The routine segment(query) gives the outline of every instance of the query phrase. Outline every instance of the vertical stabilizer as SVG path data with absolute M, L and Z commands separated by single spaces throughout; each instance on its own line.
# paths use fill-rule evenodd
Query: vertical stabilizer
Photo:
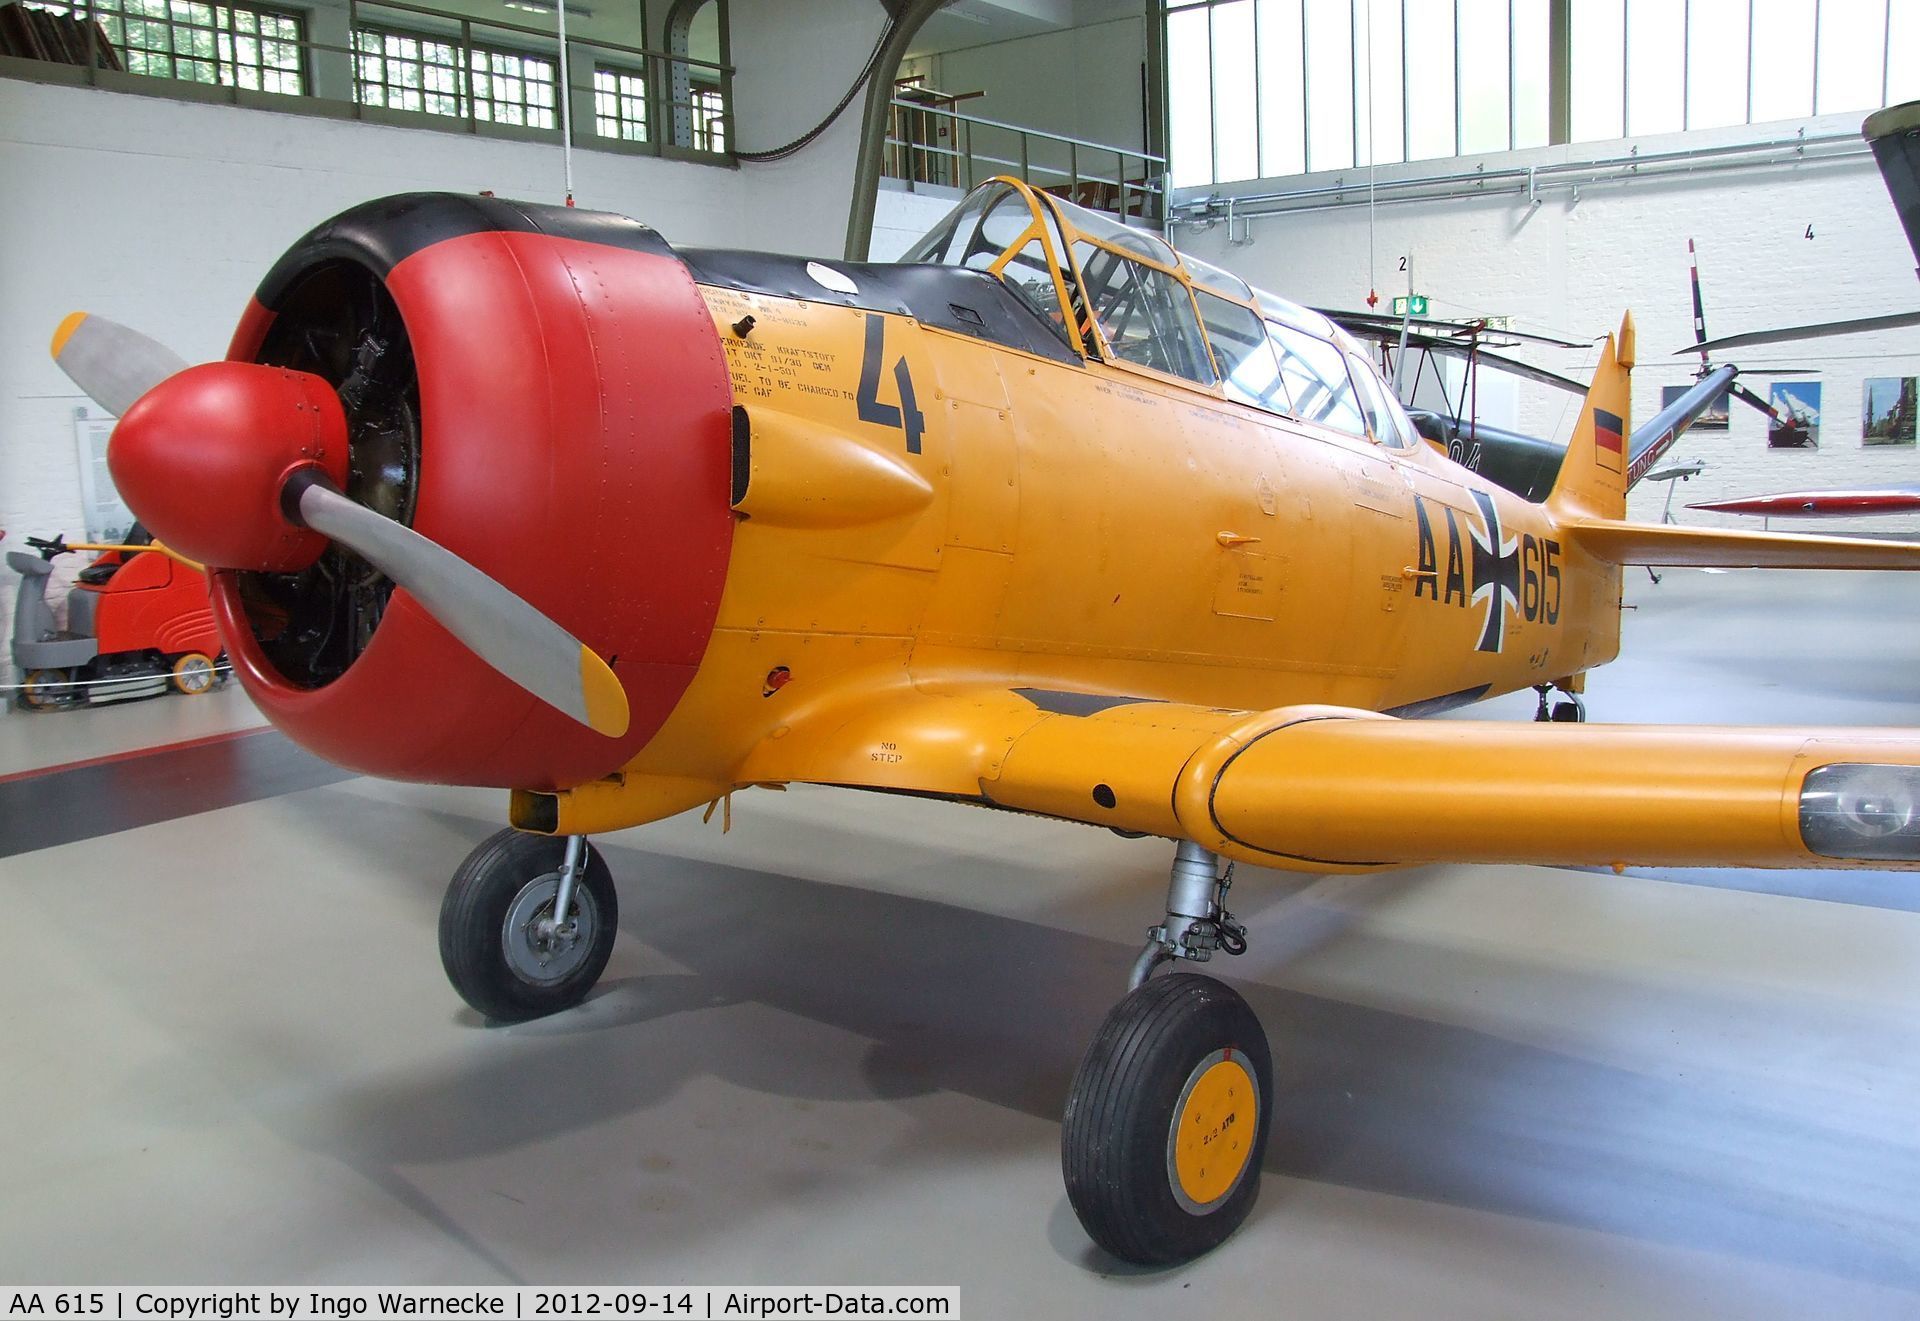
M 1624 515 L 1629 481 L 1630 375 L 1635 353 L 1634 325 L 1630 311 L 1624 316 L 1617 336 L 1610 336 L 1603 347 L 1558 478 L 1547 502 L 1559 515 L 1617 519 Z

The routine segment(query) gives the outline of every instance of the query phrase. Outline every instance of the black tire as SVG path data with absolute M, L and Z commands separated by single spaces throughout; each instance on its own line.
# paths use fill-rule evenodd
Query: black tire
M 1167 1265 L 1189 1261 L 1219 1245 L 1246 1219 L 1257 1196 L 1271 1110 L 1271 1062 L 1265 1034 L 1252 1010 L 1234 990 L 1208 977 L 1177 972 L 1148 982 L 1124 998 L 1104 1020 L 1073 1080 L 1063 1120 L 1062 1161 L 1068 1198 L 1090 1238 L 1113 1256 L 1141 1265 Z M 1193 1137 L 1181 1142 L 1175 1130 L 1190 1117 Z
M 1585 715 L 1579 704 L 1569 700 L 1554 703 L 1551 712 L 1551 721 L 1579 723 L 1585 721 Z
M 589 845 L 571 909 L 581 929 L 577 943 L 547 950 L 554 968 L 551 978 L 535 977 L 541 952 L 532 933 L 532 922 L 550 913 L 566 840 L 505 829 L 475 847 L 455 872 L 444 898 L 439 921 L 439 943 L 443 966 L 453 987 L 472 1008 L 493 1021 L 518 1022 L 558 1012 L 578 1004 L 596 984 L 610 957 L 618 922 L 617 896 L 605 860 Z

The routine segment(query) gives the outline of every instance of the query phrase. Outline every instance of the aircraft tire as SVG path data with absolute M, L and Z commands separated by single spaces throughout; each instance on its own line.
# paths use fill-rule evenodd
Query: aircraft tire
M 543 948 L 533 930 L 535 921 L 551 912 L 566 840 L 505 829 L 475 847 L 455 872 L 444 898 L 439 921 L 439 949 L 448 979 L 465 1002 L 491 1021 L 517 1022 L 552 1014 L 579 1004 L 597 982 L 609 959 L 617 930 L 618 900 L 608 868 L 598 851 L 588 844 L 573 907 L 580 930 L 576 942 Z
M 1189 1261 L 1220 1244 L 1246 1219 L 1257 1196 L 1271 1110 L 1271 1062 L 1265 1034 L 1252 1010 L 1234 990 L 1212 978 L 1176 972 L 1145 983 L 1115 1006 L 1100 1027 L 1074 1078 L 1063 1119 L 1062 1162 L 1069 1201 L 1090 1238 L 1113 1256 L 1140 1265 L 1168 1265 Z

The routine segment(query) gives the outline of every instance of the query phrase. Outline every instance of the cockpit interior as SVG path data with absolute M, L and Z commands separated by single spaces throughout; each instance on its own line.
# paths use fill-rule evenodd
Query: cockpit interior
M 1253 287 L 1237 276 L 1175 250 L 1157 236 L 1003 177 L 978 186 L 900 259 L 903 264 L 935 264 L 981 272 L 997 278 L 1074 356 L 1138 370 L 1206 389 L 1230 400 L 1405 451 L 1420 440 L 1412 423 L 1353 338 L 1317 312 Z

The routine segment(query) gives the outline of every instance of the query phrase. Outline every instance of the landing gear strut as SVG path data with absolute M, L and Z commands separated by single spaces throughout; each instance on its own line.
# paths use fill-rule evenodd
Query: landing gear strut
M 578 1004 L 597 982 L 609 959 L 618 921 L 617 898 L 607 865 L 582 835 L 558 838 L 502 830 L 478 846 L 458 868 L 446 892 L 439 920 L 439 940 L 443 966 L 455 990 L 473 1008 L 493 1021 L 516 1022 L 551 1014 Z
M 1190 842 L 1179 843 L 1169 885 L 1166 920 L 1150 931 L 1147 945 L 1134 966 L 1129 991 L 1102 1023 L 1072 1083 L 1063 1121 L 1062 1160 L 1069 1201 L 1091 1239 L 1117 1257 L 1140 1264 L 1163 1265 L 1187 1261 L 1220 1244 L 1244 1221 L 1257 1196 L 1272 1095 L 1270 1053 L 1258 1019 L 1238 993 L 1212 978 L 1181 972 L 1150 979 L 1155 967 L 1175 959 L 1206 961 L 1217 948 L 1236 955 L 1246 949 L 1246 931 L 1223 907 L 1232 868 L 1219 875 L 1216 856 Z
M 1146 944 L 1133 967 L 1128 989 L 1141 987 L 1160 964 L 1176 959 L 1207 962 L 1217 948 L 1236 956 L 1246 951 L 1246 929 L 1225 909 L 1225 899 L 1233 878 L 1232 862 L 1220 874 L 1216 856 L 1195 843 L 1179 841 L 1170 879 L 1165 922 L 1149 930 Z

